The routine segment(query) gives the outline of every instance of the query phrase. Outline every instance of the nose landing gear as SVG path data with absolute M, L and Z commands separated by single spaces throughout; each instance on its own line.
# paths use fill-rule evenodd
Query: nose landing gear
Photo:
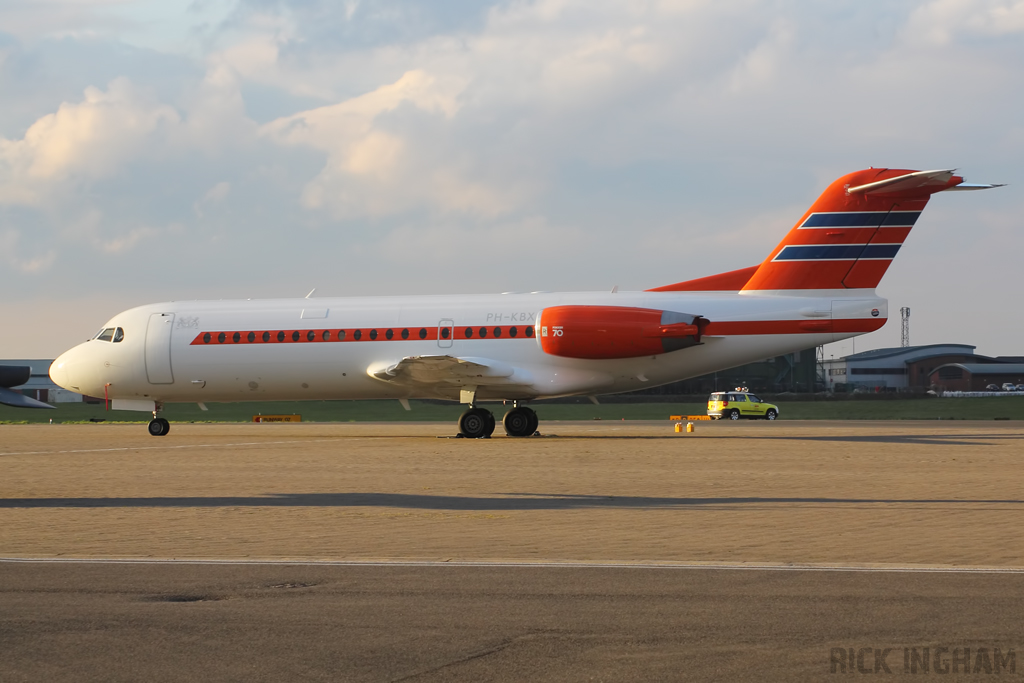
M 163 418 L 157 418 L 155 417 L 148 425 L 149 434 L 153 436 L 164 436 L 169 432 L 170 428 L 169 422 Z
M 152 413 L 153 417 L 152 421 L 148 425 L 148 430 L 150 435 L 155 436 L 164 436 L 169 432 L 170 428 L 169 422 L 165 419 L 157 416 L 162 409 L 162 403 L 157 402 Z

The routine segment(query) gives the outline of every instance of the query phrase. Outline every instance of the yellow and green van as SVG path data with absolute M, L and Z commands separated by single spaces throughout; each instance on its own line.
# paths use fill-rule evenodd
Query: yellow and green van
M 707 414 L 713 419 L 726 419 L 737 420 L 742 418 L 775 420 L 779 414 L 778 406 L 761 401 L 758 397 L 745 391 L 727 391 L 712 393 L 708 402 Z

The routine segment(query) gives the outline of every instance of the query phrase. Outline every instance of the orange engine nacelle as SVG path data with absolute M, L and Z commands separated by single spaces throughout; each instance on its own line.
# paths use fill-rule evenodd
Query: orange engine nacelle
M 587 359 L 605 359 L 628 358 L 665 353 L 700 344 L 700 337 L 708 321 L 698 316 L 675 312 L 641 308 L 605 306 L 570 305 L 547 308 L 542 311 L 536 325 L 536 336 L 543 350 L 548 354 L 565 357 Z

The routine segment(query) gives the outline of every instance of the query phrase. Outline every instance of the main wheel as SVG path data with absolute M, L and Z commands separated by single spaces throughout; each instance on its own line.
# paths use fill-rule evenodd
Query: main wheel
M 507 412 L 504 417 L 502 422 L 507 435 L 513 437 L 522 437 L 531 436 L 536 430 L 537 418 L 535 412 L 525 407 L 517 407 Z
M 148 430 L 151 436 L 162 436 L 168 434 L 170 427 L 169 422 L 163 418 L 154 418 L 148 425 Z
M 459 420 L 459 429 L 461 434 L 467 438 L 480 438 L 488 435 L 488 426 L 490 422 L 490 429 L 493 430 L 493 416 L 488 411 L 478 408 L 471 408 L 463 413 Z M 490 415 L 490 421 L 488 419 L 488 415 Z
M 485 432 L 484 437 L 490 437 L 493 433 L 495 429 L 496 425 L 496 420 L 492 412 L 485 410 L 481 409 L 485 414 L 486 423 L 486 428 Z
M 539 425 L 539 418 L 536 413 L 532 409 L 523 407 L 523 410 L 527 411 L 530 417 L 530 425 L 529 429 L 530 435 L 537 433 Z
M 741 416 L 739 410 L 735 409 L 734 409 L 730 411 L 729 415 L 729 419 L 732 420 L 739 420 Z
M 777 417 L 777 411 L 773 409 L 769 409 L 766 413 L 765 418 L 768 420 L 775 420 Z

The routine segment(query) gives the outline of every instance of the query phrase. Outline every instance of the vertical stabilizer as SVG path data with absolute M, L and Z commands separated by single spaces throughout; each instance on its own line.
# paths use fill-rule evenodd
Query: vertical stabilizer
M 848 174 L 832 183 L 802 217 L 744 285 L 741 291 L 776 290 L 871 289 L 876 287 L 933 194 L 959 185 L 964 180 L 951 170 L 919 171 L 873 168 Z

